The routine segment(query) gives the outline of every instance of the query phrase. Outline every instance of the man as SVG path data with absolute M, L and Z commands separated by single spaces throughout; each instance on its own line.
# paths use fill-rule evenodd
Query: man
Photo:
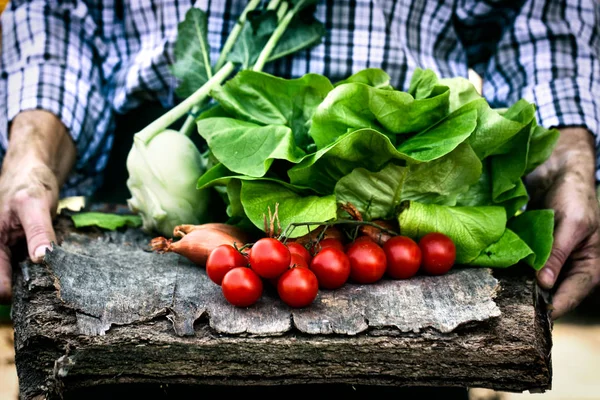
M 600 92 L 599 13 L 595 0 L 489 0 L 421 1 L 331 0 L 319 2 L 315 15 L 326 25 L 327 33 L 323 44 L 267 67 L 265 71 L 286 77 L 296 77 L 308 72 L 321 73 L 336 81 L 367 67 L 380 67 L 390 74 L 394 87 L 406 89 L 414 67 L 431 68 L 442 77 L 465 76 L 470 66 L 484 78 L 483 93 L 493 107 L 505 107 L 523 97 L 537 104 L 540 125 L 560 128 L 560 140 L 551 158 L 527 178 L 533 202 L 556 211 L 555 243 L 549 261 L 537 277 L 542 287 L 555 289 L 553 318 L 560 317 L 580 303 L 600 282 L 600 214 L 595 194 L 595 142 L 600 120 L 600 101 L 593 95 Z M 3 15 L 2 81 L 0 95 L 8 105 L 0 114 L 0 154 L 4 157 L 0 179 L 0 296 L 8 300 L 10 293 L 10 248 L 19 238 L 26 237 L 30 258 L 39 262 L 54 236 L 51 219 L 59 194 L 91 194 L 99 185 L 113 139 L 114 116 L 154 100 L 166 107 L 173 105 L 175 81 L 169 72 L 177 26 L 190 6 L 189 2 L 168 1 L 80 0 L 47 2 L 13 0 Z M 209 12 L 209 40 L 213 61 L 246 2 L 242 0 L 201 1 L 194 5 Z

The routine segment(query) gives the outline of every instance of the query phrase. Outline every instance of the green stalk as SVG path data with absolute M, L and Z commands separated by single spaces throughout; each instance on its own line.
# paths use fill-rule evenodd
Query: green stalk
M 281 20 L 281 21 L 269 39 L 267 43 L 261 52 L 255 64 L 252 69 L 255 71 L 262 71 L 272 52 L 273 51 L 282 35 L 283 35 L 298 9 L 295 7 L 286 13 Z M 278 13 L 278 18 L 281 10 L 287 10 L 287 2 L 282 4 Z
M 196 105 L 205 100 L 208 96 L 211 90 L 221 85 L 224 80 L 234 71 L 235 66 L 232 62 L 228 62 L 218 71 L 201 87 L 195 92 L 183 101 L 166 113 L 137 133 L 133 136 L 137 144 L 148 144 L 152 138 L 167 128 L 180 118 L 187 113 Z
M 289 6 L 289 5 L 287 2 L 280 5 L 282 6 L 277 11 L 277 15 L 278 21 L 281 21 L 283 17 L 287 11 Z
M 232 30 L 229 35 L 225 43 L 215 66 L 215 71 L 217 71 L 226 63 L 226 58 L 233 47 L 245 23 L 247 15 L 249 12 L 257 8 L 261 1 L 262 0 L 250 0 L 248 4 L 241 14 Z M 280 0 L 274 0 L 268 5 L 271 6 L 271 3 L 278 2 Z
M 243 11 L 229 35 L 222 49 L 214 69 L 215 71 L 219 71 L 225 63 L 227 57 L 234 45 L 240 33 L 242 28 L 246 21 L 247 15 L 249 12 L 257 8 L 261 1 L 262 0 L 250 0 L 249 2 Z M 188 136 L 193 132 L 195 121 L 195 114 L 197 114 L 201 108 L 203 104 L 197 104 L 192 108 L 191 113 L 186 119 L 179 131 L 181 133 Z M 279 0 L 272 0 L 267 7 L 271 7 L 273 3 L 279 3 Z M 210 64 L 205 61 L 205 66 Z

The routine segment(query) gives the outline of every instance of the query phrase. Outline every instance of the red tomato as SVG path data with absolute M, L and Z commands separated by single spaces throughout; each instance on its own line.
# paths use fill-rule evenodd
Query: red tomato
M 221 285 L 223 294 L 226 300 L 232 305 L 240 307 L 247 307 L 257 302 L 260 297 L 261 297 L 263 289 L 263 284 L 260 278 L 252 269 L 244 267 L 236 267 L 225 274 Z
M 363 241 L 354 244 L 348 249 L 347 254 L 350 261 L 351 268 L 350 277 L 353 281 L 364 284 L 373 283 L 381 279 L 385 273 L 387 265 L 385 253 L 381 247 L 372 241 Z
M 346 244 L 344 248 L 345 252 L 347 252 L 350 247 L 355 243 L 360 242 L 371 241 L 372 243 L 373 239 L 369 236 L 365 235 L 363 235 L 356 237 L 356 238 L 353 242 Z
M 289 268 L 303 268 L 308 269 L 308 265 L 303 257 L 299 255 L 296 253 L 291 253 L 291 259 L 290 263 Z M 282 275 L 277 277 L 268 279 L 268 280 L 273 286 L 277 287 L 278 281 Z
M 206 264 L 206 272 L 209 278 L 216 284 L 221 285 L 224 276 L 227 272 L 236 267 L 244 267 L 249 263 L 245 256 L 231 245 L 224 244 L 219 246 L 212 250 L 208 257 Z
M 424 272 L 430 275 L 441 275 L 446 273 L 451 269 L 454 264 L 456 256 L 456 248 L 454 242 L 447 236 L 441 233 L 435 232 L 424 235 L 418 243 L 422 253 L 422 268 Z
M 290 252 L 286 246 L 275 238 L 261 238 L 252 247 L 249 259 L 250 259 L 250 267 L 261 277 L 269 279 L 278 277 L 282 274 L 289 268 L 291 256 Z
M 296 242 L 292 242 L 287 244 L 287 246 L 291 254 L 297 254 L 304 258 L 307 264 L 310 264 L 312 257 L 309 251 L 301 244 Z
M 344 252 L 336 248 L 330 247 L 321 250 L 318 254 L 314 256 L 309 268 L 316 276 L 320 287 L 326 289 L 337 289 L 346 283 L 350 274 L 350 261 Z
M 398 279 L 407 279 L 415 275 L 418 271 L 420 267 L 422 258 L 421 251 L 417 243 L 409 237 L 403 236 L 395 236 L 386 241 L 383 247 L 387 261 L 387 267 L 386 272 L 391 278 Z
M 291 253 L 291 258 L 289 267 L 307 268 L 308 270 L 308 264 L 304 257 L 296 253 Z
M 305 307 L 311 304 L 317 296 L 318 292 L 318 281 L 314 273 L 310 270 L 306 268 L 291 268 L 280 277 L 277 286 L 279 296 L 284 303 L 291 307 L 298 308 Z
M 313 245 L 313 253 L 317 253 L 326 248 L 330 247 L 335 248 L 343 252 L 344 250 L 344 246 L 341 240 L 336 238 L 326 238 Z

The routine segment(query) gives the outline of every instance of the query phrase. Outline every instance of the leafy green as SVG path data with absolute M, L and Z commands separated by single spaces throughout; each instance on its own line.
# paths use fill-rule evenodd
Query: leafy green
M 356 168 L 363 168 L 374 172 L 380 170 L 386 162 L 392 159 L 404 160 L 406 158 L 394 148 L 388 137 L 373 129 L 360 129 L 344 135 L 327 147 L 308 155 L 299 163 L 288 170 L 288 175 L 292 184 L 302 186 L 308 186 L 319 193 L 324 194 L 332 194 L 336 184 L 343 176 L 350 173 Z
M 243 69 L 247 69 L 254 65 L 257 60 L 259 55 L 278 25 L 278 21 L 276 12 L 272 10 L 253 10 L 247 14 L 247 23 L 244 24 L 238 39 L 226 59 L 236 64 L 241 64 Z
M 554 226 L 554 210 L 535 210 L 527 211 L 513 218 L 508 221 L 508 227 L 516 233 L 533 251 L 534 255 L 528 257 L 526 261 L 530 265 L 535 269 L 539 270 L 544 266 L 548 259 L 552 250 Z
M 208 81 L 212 74 L 210 59 L 210 52 L 207 37 L 207 15 L 203 10 L 196 8 L 191 8 L 186 14 L 185 18 L 178 26 L 178 39 L 175 44 L 174 51 L 175 62 L 171 67 L 171 71 L 175 77 L 179 79 L 180 83 L 176 90 L 176 94 L 180 97 L 184 98 L 188 97 Z
M 468 264 L 481 267 L 509 267 L 514 265 L 524 259 L 534 256 L 534 253 L 520 237 L 509 229 L 506 229 L 503 235 L 497 242 L 493 243 L 482 251 L 479 256 Z
M 456 116 L 452 115 L 430 128 L 416 135 L 402 143 L 396 150 L 418 161 L 424 162 L 434 160 L 447 154 L 453 150 L 461 143 L 468 139 L 471 134 L 477 126 L 477 114 L 473 111 L 457 114 Z
M 283 230 L 291 223 L 316 222 L 327 222 L 335 219 L 337 214 L 336 200 L 334 195 L 320 197 L 316 196 L 302 196 L 276 183 L 260 181 L 242 181 L 241 199 L 246 215 L 259 230 L 263 228 L 265 215 L 268 221 L 269 209 L 274 213 L 278 203 L 278 215 L 281 227 Z M 308 233 L 308 228 L 304 227 L 296 228 L 290 237 L 297 237 Z
M 456 263 L 463 264 L 471 262 L 486 248 L 493 243 L 498 241 L 504 233 L 506 226 L 506 214 L 502 207 L 489 206 L 475 207 L 456 207 L 431 204 L 424 204 L 412 201 L 399 213 L 398 220 L 401 234 L 418 239 L 431 232 L 440 232 L 451 238 L 456 246 Z
M 206 140 L 215 157 L 230 170 L 237 173 L 254 177 L 261 177 L 265 175 L 274 159 L 283 159 L 293 162 L 299 162 L 305 154 L 295 143 L 291 129 L 281 125 L 269 125 L 263 126 L 232 118 L 208 118 L 197 121 L 199 134 Z
M 281 38 L 280 38 L 269 59 L 271 61 L 290 55 L 308 47 L 319 44 L 325 34 L 325 29 L 323 24 L 316 19 L 310 10 L 303 10 L 295 16 Z
M 347 83 L 338 86 L 330 92 L 323 102 L 318 106 L 313 118 L 310 134 L 319 149 L 328 145 L 347 132 L 363 128 L 372 128 L 383 133 L 402 134 L 419 132 L 429 127 L 446 116 L 448 109 L 449 92 L 447 87 L 438 85 L 434 86 L 428 98 L 415 99 L 410 93 L 393 90 L 377 88 L 360 83 Z
M 359 83 L 367 85 L 375 88 L 392 90 L 393 88 L 390 83 L 390 76 L 384 71 L 378 68 L 368 68 L 360 71 L 343 80 L 336 83 L 335 84 L 336 87 L 347 83 Z
M 527 161 L 527 165 L 525 170 L 525 174 L 529 174 L 531 172 L 549 158 L 559 137 L 559 131 L 555 129 L 546 129 L 536 125 L 533 129 L 530 139 L 528 156 Z
M 378 172 L 371 172 L 362 168 L 357 168 L 347 175 L 341 178 L 335 187 L 335 194 L 340 203 L 351 203 L 365 216 L 369 219 L 393 219 L 400 204 L 404 200 L 413 200 L 433 204 L 454 205 L 459 194 L 467 189 L 467 185 L 477 181 L 481 172 L 481 163 L 468 144 L 461 144 L 454 151 L 439 159 L 429 163 L 414 164 L 405 167 L 390 163 Z
M 71 217 L 76 228 L 95 226 L 109 230 L 116 230 L 119 228 L 126 226 L 135 228 L 142 226 L 142 220 L 140 216 L 136 215 L 125 215 L 96 212 L 81 212 L 72 215 Z
M 306 192 L 311 191 L 311 188 L 291 184 L 274 177 L 266 176 L 260 177 L 256 177 L 235 173 L 231 171 L 221 163 L 217 163 L 204 174 L 199 179 L 197 183 L 197 189 L 205 189 L 211 187 L 228 185 L 231 180 L 257 180 L 274 182 L 282 185 L 295 192 Z
M 226 113 L 242 120 L 262 125 L 282 125 L 291 128 L 297 145 L 304 148 L 310 143 L 307 124 L 311 119 L 316 108 L 333 88 L 329 80 L 321 75 L 313 74 L 307 74 L 298 79 L 287 80 L 263 73 L 250 71 L 241 71 L 223 86 L 215 90 L 212 94 Z

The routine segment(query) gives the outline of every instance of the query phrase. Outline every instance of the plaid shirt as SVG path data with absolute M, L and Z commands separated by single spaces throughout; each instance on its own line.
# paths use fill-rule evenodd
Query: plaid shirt
M 414 67 L 431 68 L 442 77 L 467 76 L 470 67 L 484 78 L 483 94 L 493 107 L 505 107 L 523 97 L 537 104 L 538 119 L 543 126 L 584 126 L 597 135 L 599 131 L 600 99 L 593 95 L 600 93 L 599 41 L 600 13 L 596 0 L 322 0 L 317 6 L 316 17 L 326 25 L 326 35 L 322 44 L 266 66 L 265 71 L 286 77 L 297 77 L 309 72 L 324 74 L 334 81 L 368 67 L 378 67 L 388 72 L 396 89 L 406 89 Z M 123 113 L 148 101 L 159 101 L 167 108 L 177 101 L 174 92 L 177 82 L 169 72 L 178 25 L 193 2 L 172 0 L 72 0 L 66 1 L 12 0 L 2 15 L 3 45 L 1 63 L 0 98 L 7 106 L 0 109 L 0 159 L 6 148 L 8 122 L 23 110 L 39 108 L 53 112 L 62 120 L 75 141 L 78 155 L 75 168 L 62 194 L 90 194 L 100 182 L 112 142 L 115 113 Z M 200 0 L 195 5 L 209 14 L 209 41 L 213 62 L 237 18 L 246 4 L 246 0 Z

